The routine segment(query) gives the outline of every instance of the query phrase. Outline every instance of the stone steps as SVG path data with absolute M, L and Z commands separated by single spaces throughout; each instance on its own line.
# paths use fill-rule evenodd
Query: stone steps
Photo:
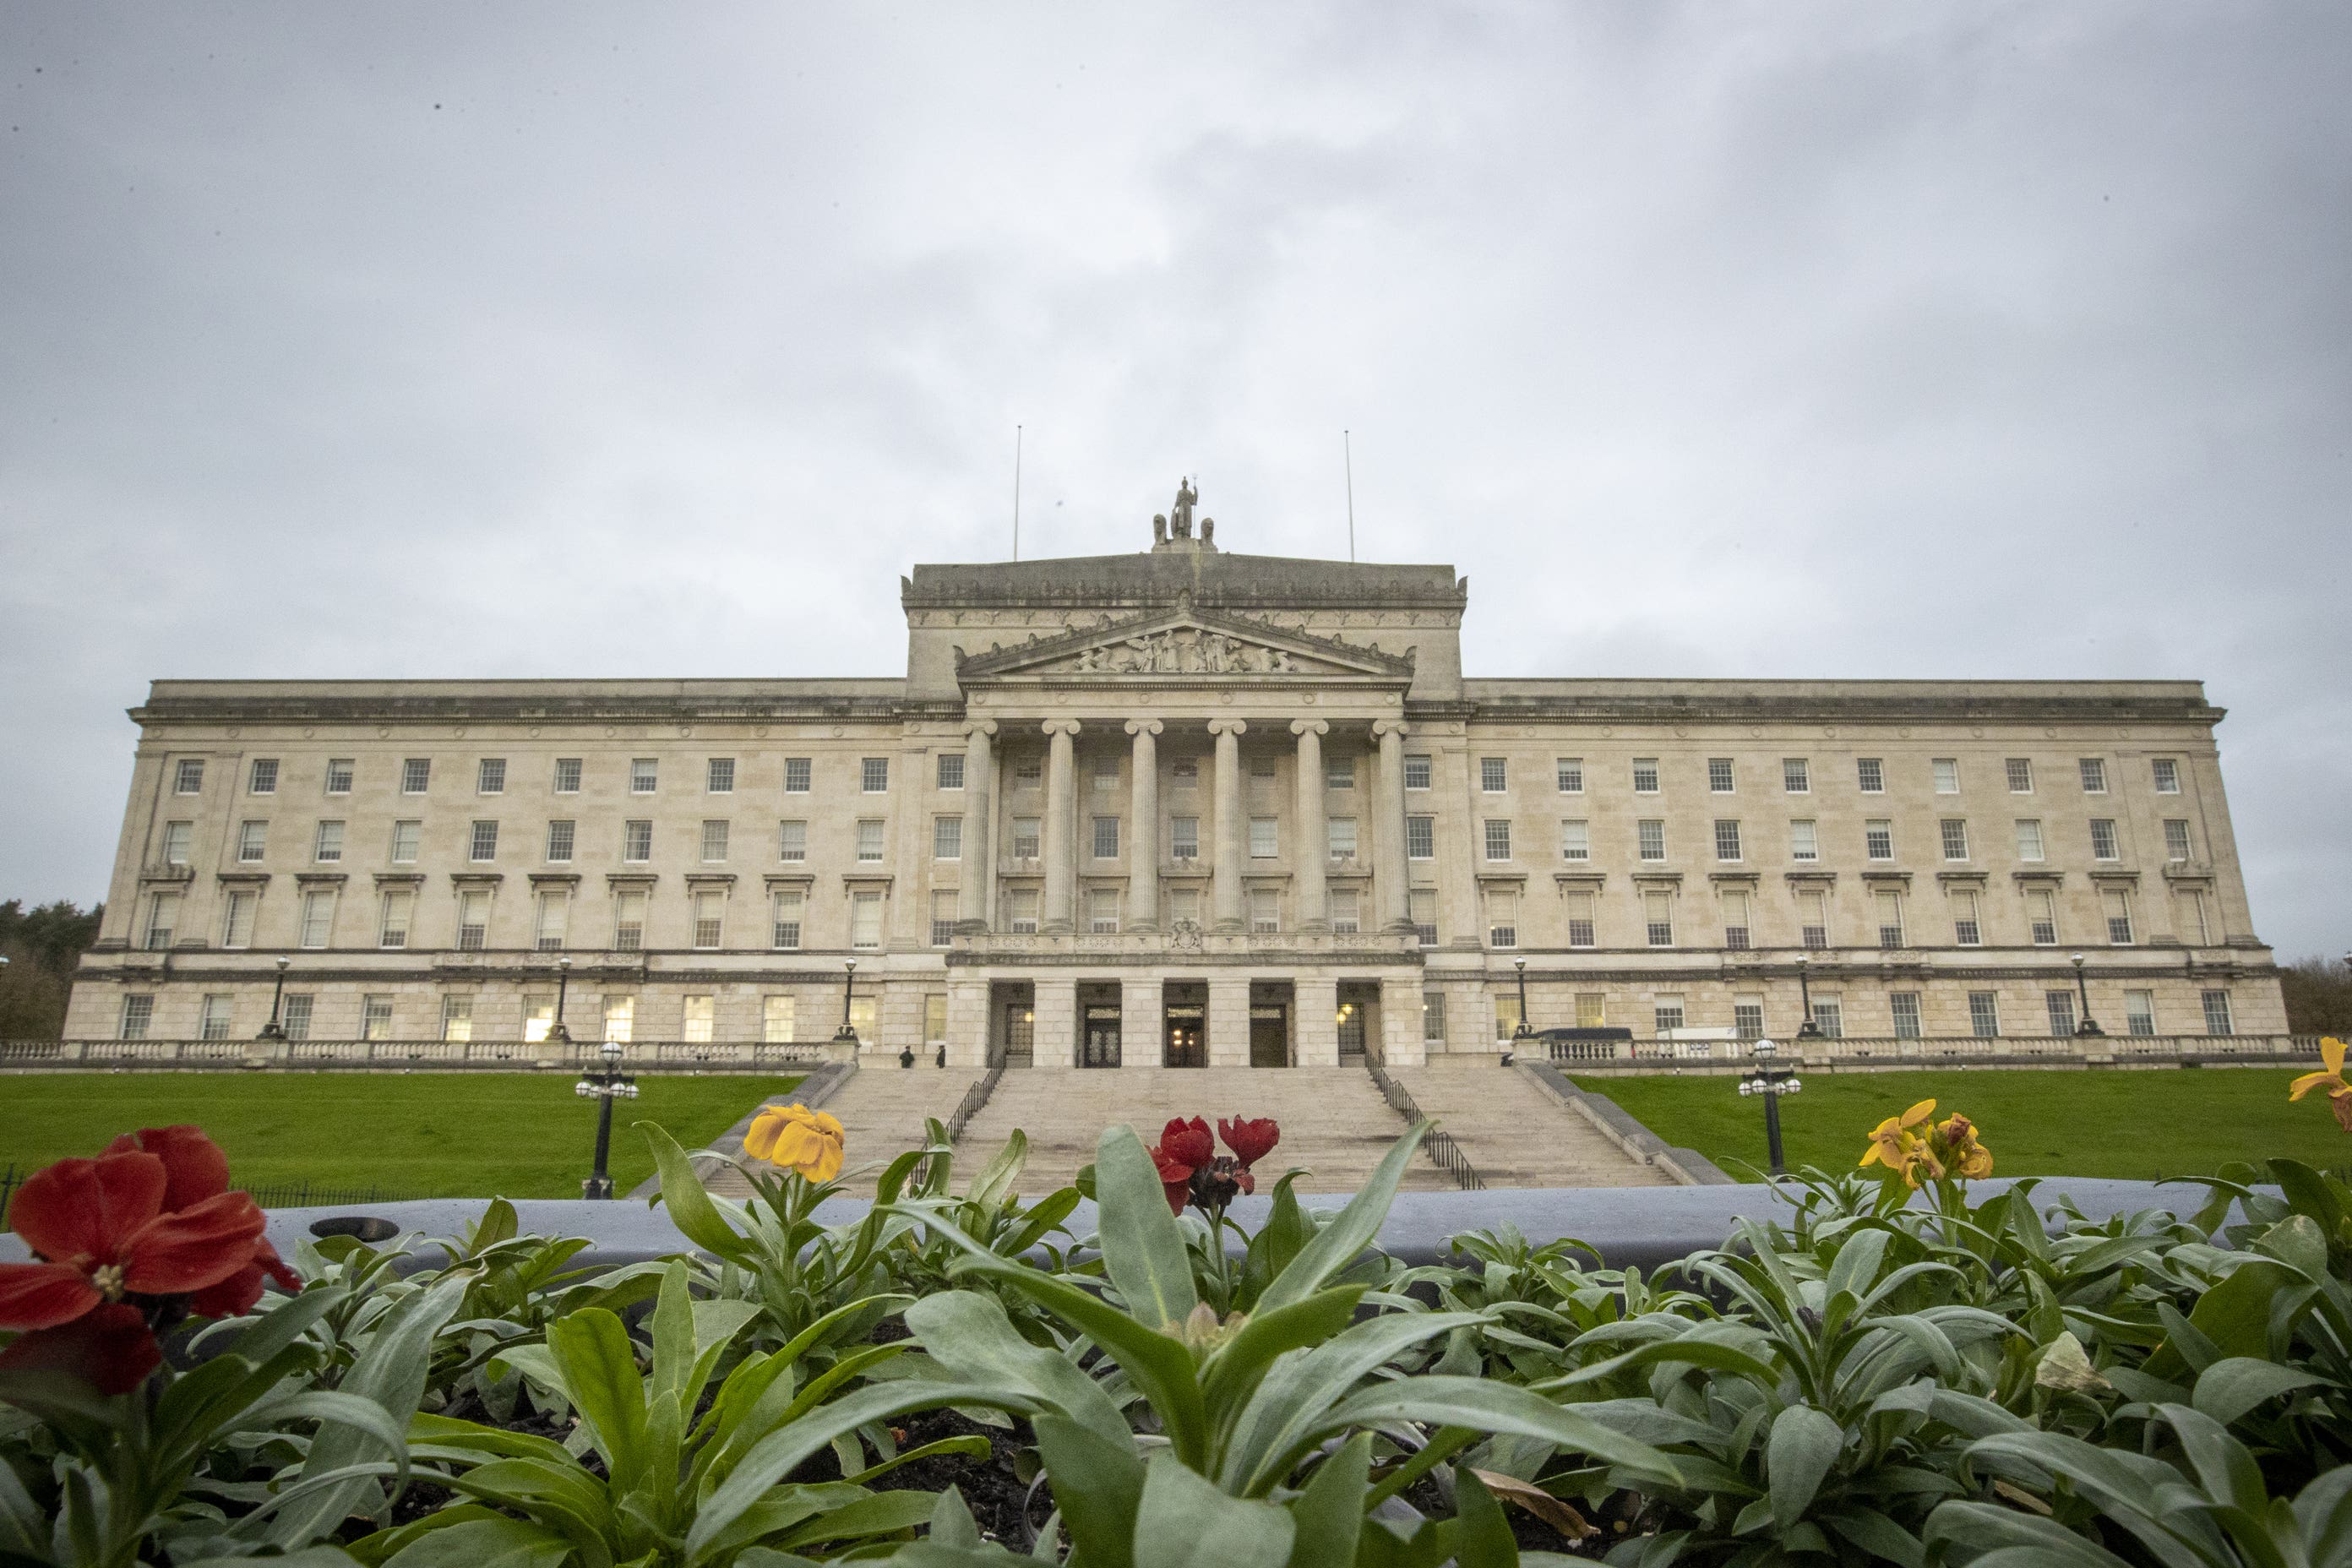
M 1671 1177 L 1629 1155 L 1581 1115 L 1552 1096 L 1533 1076 L 1517 1068 L 1503 1069 L 1490 1060 L 1481 1063 L 1438 1062 L 1425 1067 L 1391 1068 L 1390 1074 L 1432 1120 L 1454 1138 L 1488 1187 L 1578 1187 L 1673 1184 Z
M 852 1195 L 872 1197 L 878 1171 L 898 1154 L 921 1144 L 925 1118 L 949 1119 L 976 1078 L 961 1069 L 942 1070 L 925 1065 L 908 1070 L 889 1067 L 861 1067 L 822 1108 L 842 1122 L 845 1134 L 846 1191 Z M 737 1197 L 749 1196 L 751 1188 L 740 1173 L 730 1166 L 706 1177 L 712 1192 Z M 769 1103 L 793 1103 L 796 1095 L 775 1096 Z M 857 1174 L 859 1168 L 869 1164 L 875 1169 Z

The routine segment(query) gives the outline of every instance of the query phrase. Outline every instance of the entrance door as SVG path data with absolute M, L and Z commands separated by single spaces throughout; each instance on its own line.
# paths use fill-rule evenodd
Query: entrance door
M 1028 1002 L 1013 1002 L 1006 1005 L 1003 1016 L 1004 1061 L 1007 1066 L 1025 1068 L 1032 1065 L 1034 1039 L 1034 1009 Z
M 1118 1068 L 1121 1063 L 1121 1010 L 1118 1006 L 1094 1005 L 1086 1008 L 1085 1029 L 1081 1065 L 1087 1068 Z
M 1170 1068 L 1205 1068 L 1204 1019 L 1205 1008 L 1198 1005 L 1171 1005 L 1166 1007 L 1166 1032 L 1163 1065 Z
M 1278 1005 L 1252 1005 L 1250 1012 L 1251 1066 L 1255 1068 L 1284 1068 L 1289 1065 L 1286 1006 Z

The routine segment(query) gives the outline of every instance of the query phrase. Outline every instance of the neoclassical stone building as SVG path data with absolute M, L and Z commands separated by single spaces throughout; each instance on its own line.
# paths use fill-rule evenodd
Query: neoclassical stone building
M 268 1020 L 281 958 L 287 1029 L 310 1039 L 541 1039 L 562 993 L 574 1039 L 824 1041 L 848 1015 L 866 1051 L 1058 1066 L 1328 1063 L 1372 1044 L 1393 1062 L 1496 1050 L 1517 1025 L 1521 963 L 1532 1025 L 1614 1026 L 1685 1042 L 1794 1032 L 1809 995 L 1822 1029 L 1849 1037 L 2015 1037 L 2072 1032 L 2081 994 L 2111 1036 L 2280 1032 L 2280 987 L 2247 910 L 2212 733 L 2222 714 L 2194 682 L 1721 681 L 1466 678 L 1458 650 L 1468 586 L 1449 566 L 1348 563 L 1223 553 L 1181 499 L 1147 553 L 917 569 L 900 586 L 909 640 L 904 677 L 850 680 L 156 681 L 146 703 L 103 936 L 74 990 L 69 1037 L 251 1038 Z

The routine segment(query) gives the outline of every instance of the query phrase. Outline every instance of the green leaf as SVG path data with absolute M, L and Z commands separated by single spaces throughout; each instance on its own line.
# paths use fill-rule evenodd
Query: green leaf
M 1363 1500 L 1368 1489 L 1372 1437 L 1370 1433 L 1360 1433 L 1344 1444 L 1320 1465 L 1299 1495 L 1288 1504 L 1296 1524 L 1296 1543 L 1288 1568 L 1354 1568 L 1365 1510 Z
M 889 1490 L 877 1493 L 821 1514 L 786 1533 L 772 1544 L 786 1549 L 825 1542 L 849 1541 L 887 1534 L 928 1522 L 938 1502 L 933 1493 L 917 1490 Z
M 906 1324 L 932 1359 L 958 1379 L 971 1385 L 1019 1394 L 1023 1405 L 1055 1409 L 1111 1440 L 1129 1442 L 1131 1431 L 1124 1415 L 1095 1381 L 1063 1354 L 1027 1342 L 1014 1331 L 1001 1302 L 991 1297 L 960 1289 L 928 1296 L 906 1310 Z
M 1210 1420 L 1224 1427 L 1276 1356 L 1287 1351 L 1324 1342 L 1349 1328 L 1366 1287 L 1355 1286 L 1323 1291 L 1303 1300 L 1254 1314 L 1236 1335 L 1213 1353 L 1202 1383 Z
M 1940 1504 L 1929 1517 L 1923 1535 L 1930 1546 L 1947 1542 L 1986 1555 L 1969 1557 L 1972 1568 L 2130 1568 L 2128 1562 L 2050 1519 L 2000 1506 L 1956 1500 Z
M 558 1568 L 571 1556 L 571 1543 L 560 1533 L 523 1521 L 499 1518 L 470 1520 L 423 1534 L 387 1561 L 389 1568 Z
M 1198 1301 L 1182 1229 L 1170 1211 L 1156 1166 L 1134 1129 L 1121 1122 L 1106 1129 L 1098 1142 L 1097 1165 L 1099 1197 L 1098 1237 L 1106 1269 L 1132 1319 L 1149 1330 L 1171 1330 L 1183 1323 Z
M 729 1224 L 710 1196 L 684 1151 L 664 1128 L 648 1121 L 633 1124 L 644 1135 L 655 1157 L 660 1180 L 659 1200 L 668 1206 L 673 1223 L 694 1245 L 718 1257 L 749 1267 L 756 1265 L 758 1247 Z
M 2179 1405 L 2161 1406 L 2161 1414 L 2174 1427 L 2184 1453 L 2207 1493 L 2253 1518 L 2259 1518 L 2270 1502 L 2259 1466 L 2246 1447 L 2230 1436 L 2219 1422 L 2197 1410 Z
M 1243 1306 L 1254 1309 L 1266 1286 L 1296 1258 L 1316 1236 L 1316 1226 L 1299 1204 L 1293 1188 L 1303 1171 L 1293 1169 L 1278 1179 L 1274 1186 L 1267 1220 L 1248 1242 L 1244 1259 L 1240 1300 Z
M 993 1455 L 993 1446 L 988 1437 L 979 1435 L 967 1435 L 944 1438 L 903 1450 L 890 1458 L 845 1479 L 851 1482 L 862 1485 L 906 1465 L 931 1458 L 950 1456 L 984 1459 Z
M 1146 1479 L 1144 1464 L 1136 1457 L 1131 1440 L 1114 1440 L 1056 1414 L 1035 1416 L 1034 1426 L 1055 1498 L 1077 1553 L 1093 1568 L 1133 1568 L 1137 1521 Z
M 1468 1467 L 1460 1467 L 1455 1470 L 1455 1560 L 1460 1568 L 1518 1568 L 1517 1542 L 1502 1509 L 1486 1487 Z
M 1431 1124 L 1426 1121 L 1417 1124 L 1395 1142 L 1352 1200 L 1305 1246 L 1258 1297 L 1255 1310 L 1267 1311 L 1302 1300 L 1321 1289 L 1332 1277 L 1353 1261 L 1376 1238 L 1409 1163 Z
M 643 1384 L 648 1399 L 665 1393 L 682 1393 L 697 1355 L 696 1335 L 686 1260 L 673 1258 L 666 1269 L 649 1324 L 652 1352 L 650 1376 Z
M 1766 1454 L 1771 1513 L 1778 1528 L 1785 1531 L 1794 1527 L 1804 1516 L 1843 1447 L 1844 1435 L 1840 1424 L 1822 1410 L 1800 1404 L 1784 1409 L 1772 1424 Z
M 1133 1568 L 1284 1568 L 1295 1539 L 1295 1523 L 1288 1510 L 1269 1503 L 1228 1496 L 1168 1454 L 1149 1464 L 1135 1529 Z
M 1483 1314 L 1397 1312 L 1356 1324 L 1310 1351 L 1277 1361 L 1237 1416 L 1220 1415 L 1232 1423 L 1217 1478 L 1221 1485 L 1244 1495 L 1258 1496 L 1281 1480 L 1302 1456 L 1332 1405 L 1347 1396 L 1363 1379 L 1415 1343 L 1485 1320 Z
M 1736 1373 L 1768 1390 L 1778 1385 L 1780 1373 L 1772 1364 L 1717 1340 L 1685 1334 L 1648 1343 L 1634 1350 L 1534 1386 L 1541 1393 L 1609 1380 L 1621 1373 L 1666 1364 L 1683 1364 Z
M 2331 1381 L 2315 1373 L 2298 1370 L 2264 1360 L 2246 1357 L 2228 1357 L 2209 1366 L 2196 1380 L 2191 1401 L 2195 1409 L 2226 1427 L 2265 1401 L 2300 1388 L 2327 1384 Z
M 340 1548 L 331 1545 L 315 1545 L 308 1548 L 265 1559 L 247 1557 L 206 1558 L 184 1562 L 179 1568 L 253 1568 L 257 1561 L 278 1568 L 352 1568 L 357 1560 Z
M 647 1397 L 628 1334 L 618 1316 L 600 1309 L 588 1309 L 556 1321 L 547 1330 L 547 1348 L 562 1373 L 565 1390 L 591 1428 L 593 1445 L 603 1457 L 618 1490 L 626 1490 L 626 1479 L 644 1472 Z
M 957 1547 L 978 1547 L 983 1543 L 977 1523 L 955 1486 L 951 1485 L 940 1493 L 929 1521 L 927 1540 L 940 1545 Z
M 1381 1384 L 1349 1398 L 1328 1413 L 1318 1426 L 1320 1432 L 1345 1430 L 1399 1419 L 1462 1426 L 1482 1433 L 1504 1433 L 1542 1438 L 1571 1451 L 1622 1467 L 1644 1478 L 1673 1484 L 1679 1479 L 1674 1459 L 1648 1445 L 1635 1441 L 1568 1407 L 1555 1405 L 1526 1390 L 1476 1378 L 1417 1377 Z

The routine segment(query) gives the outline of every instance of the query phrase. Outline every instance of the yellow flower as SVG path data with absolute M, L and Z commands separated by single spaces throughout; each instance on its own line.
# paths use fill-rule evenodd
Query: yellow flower
M 1941 1142 L 1951 1174 L 1966 1179 L 1979 1179 L 1990 1175 L 1993 1168 L 1993 1156 L 1977 1140 L 1975 1125 L 1963 1115 L 1956 1113 L 1937 1129 L 1937 1139 Z
M 1858 1163 L 1861 1167 L 1880 1162 L 1891 1172 L 1909 1176 L 1911 1165 L 1917 1157 L 1921 1140 L 1912 1130 L 1927 1122 L 1937 1103 L 1931 1099 L 1916 1103 L 1899 1117 L 1885 1120 L 1871 1133 L 1871 1143 Z
M 2352 1085 L 2342 1076 L 2347 1049 L 2345 1042 L 2329 1036 L 2321 1041 L 2321 1052 L 2326 1070 L 2299 1076 L 2290 1086 L 2290 1100 L 2299 1100 L 2314 1089 L 2324 1089 L 2329 1097 L 2332 1110 L 2340 1125 L 2352 1132 Z
M 795 1103 L 788 1106 L 763 1105 L 745 1137 L 745 1153 L 793 1171 L 813 1183 L 827 1183 L 838 1176 L 844 1159 L 844 1128 L 833 1115 Z

